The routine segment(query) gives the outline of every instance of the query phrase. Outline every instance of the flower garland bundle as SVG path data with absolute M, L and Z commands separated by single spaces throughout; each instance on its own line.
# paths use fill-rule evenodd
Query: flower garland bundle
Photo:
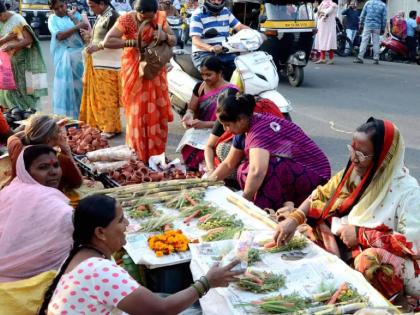
M 187 237 L 183 234 L 181 230 L 168 230 L 161 234 L 156 235 L 152 236 L 148 239 L 148 244 L 150 248 L 154 251 L 157 257 L 160 257 L 164 255 L 169 255 L 175 252 L 183 252 L 188 250 L 188 245 L 189 241 Z

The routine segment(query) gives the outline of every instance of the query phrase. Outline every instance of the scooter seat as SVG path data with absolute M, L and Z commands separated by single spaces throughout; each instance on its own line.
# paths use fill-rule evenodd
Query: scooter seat
M 174 56 L 174 60 L 178 63 L 182 70 L 194 78 L 198 80 L 202 80 L 202 78 L 200 72 L 195 68 L 191 58 L 191 54 L 178 54 L 180 55 L 175 54 Z

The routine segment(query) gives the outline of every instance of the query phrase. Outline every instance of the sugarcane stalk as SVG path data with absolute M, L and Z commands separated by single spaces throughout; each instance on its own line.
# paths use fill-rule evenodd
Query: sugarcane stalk
M 132 192 L 130 193 L 145 191 L 152 189 L 155 189 L 163 187 L 175 187 L 179 190 L 183 190 L 182 186 L 192 187 L 190 186 L 199 187 L 204 187 L 217 186 L 224 185 L 224 182 L 220 181 L 216 181 L 196 178 L 192 179 L 172 180 L 169 181 L 155 182 L 137 184 L 125 186 L 111 188 L 99 190 L 94 192 L 96 194 L 108 194 L 126 192 Z
M 271 220 L 270 218 L 266 217 L 260 213 L 259 213 L 253 209 L 248 205 L 244 203 L 241 199 L 236 196 L 232 195 L 228 195 L 227 197 L 227 201 L 233 204 L 248 214 L 257 219 L 261 221 L 265 224 L 274 229 L 277 227 L 277 223 Z

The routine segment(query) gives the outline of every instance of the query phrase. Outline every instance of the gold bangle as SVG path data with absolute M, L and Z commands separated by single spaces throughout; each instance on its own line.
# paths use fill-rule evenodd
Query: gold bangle
M 294 210 L 299 213 L 303 216 L 304 220 L 306 220 L 306 215 L 302 210 L 297 208 L 297 209 Z
M 299 225 L 303 224 L 305 221 L 305 217 L 303 213 L 298 211 L 294 211 L 288 215 L 288 218 L 295 220 L 295 222 Z

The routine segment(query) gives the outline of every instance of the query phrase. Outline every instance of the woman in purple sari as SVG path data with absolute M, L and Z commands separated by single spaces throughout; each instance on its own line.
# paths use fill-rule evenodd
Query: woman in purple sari
M 325 184 L 330 177 L 331 171 L 328 159 L 316 144 L 293 122 L 268 114 L 253 113 L 255 105 L 255 98 L 250 95 L 243 95 L 235 96 L 222 94 L 218 101 L 217 117 L 226 130 L 235 134 L 232 147 L 227 157 L 211 175 L 218 180 L 222 180 L 231 173 L 234 169 L 238 169 L 237 174 L 237 179 L 243 192 L 243 197 L 253 202 L 261 208 L 279 209 L 287 201 L 291 201 L 297 204 L 304 201 L 311 192 L 319 185 Z
M 222 92 L 230 88 L 238 89 L 236 86 L 227 82 L 223 78 L 223 64 L 218 57 L 211 56 L 204 59 L 199 70 L 204 81 L 197 83 L 193 91 L 193 94 L 186 113 L 182 120 L 184 128 L 209 129 L 213 128 L 216 118 L 217 98 Z M 185 163 L 188 169 L 193 170 L 198 170 L 200 163 L 204 161 L 204 151 L 186 145 L 181 152 Z

